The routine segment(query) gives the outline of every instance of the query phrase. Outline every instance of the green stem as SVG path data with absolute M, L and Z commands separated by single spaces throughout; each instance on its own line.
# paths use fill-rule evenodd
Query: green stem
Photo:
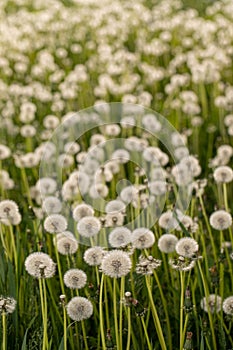
M 66 312 L 65 305 L 63 305 L 63 327 L 64 333 L 63 338 L 64 350 L 67 350 L 67 321 Z
M 210 238 L 213 251 L 215 262 L 217 262 L 217 257 L 216 250 L 213 237 L 211 227 L 210 227 L 208 218 L 206 212 L 203 200 L 201 195 L 200 194 L 199 199 L 201 205 L 202 211 L 206 224 L 207 228 Z
M 184 276 L 183 271 L 180 271 L 180 285 L 181 289 L 180 298 L 180 350 L 184 349 L 183 348 L 183 318 L 184 300 Z
M 130 350 L 130 346 L 131 334 L 131 310 L 129 306 L 127 311 L 128 325 L 128 330 L 127 339 L 127 343 L 126 350 Z
M 162 350 L 166 350 L 167 349 L 163 334 L 159 318 L 157 312 L 154 302 L 152 293 L 151 289 L 150 280 L 149 281 L 150 276 L 145 276 L 146 284 L 149 298 L 151 306 L 152 313 L 154 321 L 155 326 L 159 340 L 160 344 Z
M 122 331 L 123 315 L 123 305 L 122 301 L 124 297 L 125 291 L 125 278 L 123 277 L 121 277 L 120 292 L 120 302 L 119 323 L 119 328 L 120 344 L 120 349 L 123 349 L 123 345 L 122 340 L 123 342 L 122 335 Z
M 118 333 L 118 328 L 117 311 L 117 297 L 116 293 L 117 285 L 117 280 L 118 279 L 114 278 L 113 283 L 113 302 L 114 318 L 115 335 L 117 348 L 118 349 L 120 350 L 120 347 Z
M 6 314 L 4 311 L 2 314 L 2 334 L 3 332 L 2 339 L 2 350 L 7 350 L 7 341 L 6 337 L 7 333 L 6 320 Z
M 141 321 L 144 329 L 144 332 L 146 339 L 148 347 L 148 350 L 153 350 L 150 342 L 147 330 L 144 319 L 145 318 L 141 317 Z
M 104 274 L 102 274 L 100 286 L 99 303 L 99 309 L 100 325 L 100 329 L 102 344 L 102 349 L 105 350 L 106 350 L 105 336 L 104 329 L 103 309 L 103 292 L 104 278 Z
M 204 291 L 207 302 L 208 315 L 210 324 L 211 334 L 212 334 L 213 348 L 215 350 L 217 350 L 217 347 L 215 335 L 214 326 L 211 311 L 210 313 L 209 303 L 208 305 L 209 293 L 208 286 L 205 279 L 200 263 L 200 261 L 197 262 L 198 266 L 202 281 L 204 289 Z

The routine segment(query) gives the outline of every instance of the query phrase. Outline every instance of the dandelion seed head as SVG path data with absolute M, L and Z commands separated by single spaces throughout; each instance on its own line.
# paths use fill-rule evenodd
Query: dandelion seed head
M 36 252 L 31 254 L 26 258 L 25 263 L 25 267 L 27 272 L 32 276 L 38 278 L 50 278 L 54 276 L 56 268 L 56 266 L 52 259 L 51 259 L 49 255 L 41 252 Z
M 94 209 L 89 205 L 85 203 L 81 203 L 74 208 L 73 212 L 73 216 L 74 220 L 78 222 L 78 221 L 84 217 L 89 216 L 89 217 L 94 216 Z
M 175 251 L 175 247 L 178 241 L 178 239 L 175 235 L 171 234 L 164 234 L 159 238 L 158 243 L 158 247 L 160 250 L 161 251 L 165 253 L 171 253 Z
M 67 228 L 68 224 L 66 218 L 63 216 L 59 214 L 52 214 L 46 218 L 44 222 L 44 228 L 47 232 L 52 233 L 57 233 L 64 232 Z
M 199 247 L 197 241 L 192 238 L 188 237 L 184 237 L 184 238 L 179 239 L 175 247 L 176 253 L 184 257 L 192 258 L 193 255 L 198 251 Z
M 79 289 L 83 288 L 86 284 L 87 280 L 87 276 L 85 272 L 79 269 L 69 269 L 64 275 L 64 283 L 66 286 L 67 287 L 71 289 Z
M 47 213 L 48 214 L 56 214 L 61 212 L 62 208 L 62 204 L 60 200 L 56 197 L 53 196 L 49 196 L 44 199 L 42 206 L 43 211 Z
M 57 242 L 57 249 L 60 254 L 65 255 L 75 254 L 78 249 L 78 244 L 77 240 L 73 237 L 73 238 L 66 236 L 62 238 L 60 238 Z
M 222 307 L 222 298 L 219 296 L 214 294 L 210 294 L 208 298 L 204 297 L 205 298 L 202 298 L 200 305 L 203 310 L 208 313 L 209 312 L 212 314 L 220 312 L 220 311 Z
M 90 318 L 93 313 L 93 306 L 91 302 L 87 299 L 83 297 L 73 297 L 69 302 L 66 307 L 67 309 L 67 313 L 72 320 L 77 321 L 81 321 Z
M 224 299 L 222 307 L 225 314 L 233 316 L 233 296 L 229 296 L 228 298 Z
M 228 228 L 232 225 L 232 218 L 230 214 L 224 210 L 219 210 L 211 214 L 209 221 L 210 221 L 210 224 L 214 229 L 219 230 L 224 230 Z
M 138 249 L 144 249 L 152 247 L 155 241 L 155 237 L 153 232 L 146 228 L 143 227 L 135 229 L 132 233 L 132 238 L 131 238 L 133 246 Z
M 124 276 L 125 276 L 130 272 L 132 265 L 129 255 L 127 253 L 120 250 L 114 250 L 105 254 L 103 258 L 101 266 L 101 270 L 104 274 L 113 278 L 118 278 Z
M 0 298 L 0 314 L 6 313 L 4 314 L 9 314 L 14 312 L 17 304 L 17 301 L 12 297 L 5 297 L 1 295 Z
M 110 201 L 106 204 L 105 209 L 106 213 L 110 213 L 121 212 L 125 210 L 125 203 L 120 200 L 112 200 Z
M 90 237 L 94 236 L 98 234 L 101 228 L 101 224 L 99 219 L 93 216 L 86 216 L 82 218 L 79 221 L 77 225 L 77 229 L 80 235 L 86 237 Z
M 228 183 L 232 181 L 233 179 L 233 173 L 232 169 L 228 166 L 220 166 L 216 168 L 213 174 L 214 178 L 214 179 L 216 182 L 217 183 Z
M 96 246 L 95 247 L 89 248 L 85 251 L 84 256 L 84 260 L 88 265 L 93 266 L 97 266 L 101 264 L 103 257 L 105 254 L 106 253 L 102 247 Z
M 108 240 L 111 246 L 115 248 L 124 247 L 130 243 L 131 241 L 131 236 L 132 234 L 130 230 L 125 227 L 116 227 L 118 228 L 113 229 L 109 235 Z

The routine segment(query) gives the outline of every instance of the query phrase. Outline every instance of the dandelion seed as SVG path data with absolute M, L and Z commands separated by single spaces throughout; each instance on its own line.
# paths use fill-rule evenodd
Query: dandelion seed
M 184 257 L 192 258 L 193 255 L 198 251 L 199 247 L 197 242 L 193 239 L 188 237 L 183 237 L 185 238 L 181 238 L 177 243 L 175 249 L 177 253 L 178 254 Z
M 91 302 L 87 299 L 83 297 L 73 297 L 69 302 L 66 307 L 67 307 L 67 313 L 72 320 L 77 321 L 81 321 L 90 318 L 93 313 L 93 307 Z
M 98 234 L 101 228 L 101 224 L 99 220 L 95 217 L 91 216 L 88 216 L 81 218 L 77 225 L 77 229 L 80 235 L 86 237 L 90 237 L 94 236 Z
M 232 219 L 231 215 L 227 212 L 223 210 L 219 210 L 211 214 L 209 221 L 210 221 L 210 224 L 214 229 L 219 230 L 224 230 L 228 228 L 232 225 Z
M 222 298 L 219 296 L 214 294 L 210 294 L 208 298 L 208 299 L 205 297 L 202 299 L 200 305 L 203 310 L 208 313 L 210 311 L 211 314 L 217 313 L 220 312 L 220 311 L 222 307 Z
M 85 272 L 79 269 L 69 269 L 64 275 L 64 282 L 67 287 L 71 289 L 79 289 L 83 288 L 86 284 L 87 280 L 87 276 Z
M 100 265 L 105 254 L 106 253 L 102 247 L 96 246 L 97 247 L 93 247 L 86 250 L 84 254 L 84 260 L 88 265 L 92 266 L 96 266 Z
M 132 243 L 135 248 L 140 249 L 144 249 L 152 247 L 155 241 L 155 237 L 153 232 L 146 228 L 145 228 L 141 227 L 143 228 L 138 228 L 133 231 L 132 234 Z
M 161 251 L 165 253 L 171 253 L 175 251 L 175 247 L 178 241 L 178 239 L 175 235 L 171 234 L 165 234 L 161 236 L 158 241 L 158 247 L 160 250 Z
M 120 250 L 114 250 L 105 254 L 103 258 L 101 266 L 101 270 L 104 274 L 113 278 L 118 278 L 126 275 L 130 272 L 132 265 L 130 258 L 128 254 Z
M 68 225 L 65 217 L 59 214 L 52 214 L 45 219 L 44 223 L 44 227 L 47 232 L 52 233 L 57 233 L 64 232 L 67 228 Z
M 25 267 L 27 272 L 32 276 L 38 278 L 50 278 L 54 276 L 55 272 L 56 265 L 55 264 L 48 254 L 47 254 L 40 252 L 36 252 L 31 254 L 26 258 L 25 263 Z

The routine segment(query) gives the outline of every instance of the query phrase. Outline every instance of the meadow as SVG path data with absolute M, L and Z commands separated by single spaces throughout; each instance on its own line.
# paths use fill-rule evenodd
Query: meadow
M 0 5 L 0 341 L 2 350 L 184 350 L 233 350 L 233 235 L 232 230 L 233 182 L 233 4 L 232 0 L 194 2 L 190 0 L 136 0 L 132 2 L 121 0 L 1 0 Z

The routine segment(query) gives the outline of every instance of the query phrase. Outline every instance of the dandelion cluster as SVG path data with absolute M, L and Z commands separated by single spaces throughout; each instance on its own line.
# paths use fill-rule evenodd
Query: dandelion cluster
M 4 296 L 0 297 L 1 324 L 0 340 L 2 348 L 57 348 L 150 349 L 155 346 L 164 350 L 196 348 L 220 349 L 232 347 L 232 280 L 233 239 L 232 235 L 233 85 L 232 79 L 233 29 L 233 0 L 201 2 L 190 0 L 136 1 L 54 0 L 1 0 L 0 5 L 0 216 L 0 289 Z

